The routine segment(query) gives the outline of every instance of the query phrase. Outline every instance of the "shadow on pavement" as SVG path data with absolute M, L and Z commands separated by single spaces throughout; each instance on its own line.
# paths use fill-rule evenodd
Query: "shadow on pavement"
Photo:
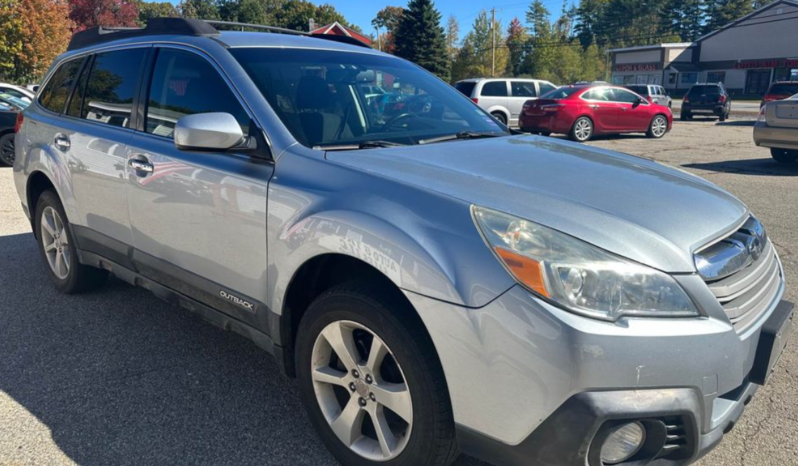
M 724 122 L 717 122 L 716 126 L 732 126 L 753 127 L 757 121 L 752 119 L 750 120 L 728 120 Z
M 74 297 L 57 294 L 49 283 L 31 233 L 0 237 L 0 279 L 3 297 L 0 313 L 0 389 L 50 429 L 54 443 L 73 461 L 84 466 L 100 465 L 183 464 L 210 465 L 338 465 L 314 433 L 296 394 L 296 382 L 283 376 L 271 356 L 236 334 L 225 332 L 201 321 L 195 315 L 162 302 L 145 291 L 112 279 L 99 291 Z M 475 460 L 463 457 L 456 465 L 488 466 Z M 34 448 L 39 440 L 32 438 L 23 448 Z
M 682 167 L 718 172 L 734 173 L 752 175 L 779 176 L 798 176 L 798 163 L 788 164 L 779 163 L 771 158 L 755 158 L 757 159 L 735 160 L 716 162 L 683 164 Z

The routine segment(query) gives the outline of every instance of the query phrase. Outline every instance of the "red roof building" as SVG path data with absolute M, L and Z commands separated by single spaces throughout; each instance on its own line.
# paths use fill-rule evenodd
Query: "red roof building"
M 372 45 L 372 41 L 367 37 L 360 33 L 352 29 L 342 25 L 336 21 L 334 23 L 320 27 L 309 32 L 312 34 L 324 34 L 346 36 L 354 38 L 370 46 Z

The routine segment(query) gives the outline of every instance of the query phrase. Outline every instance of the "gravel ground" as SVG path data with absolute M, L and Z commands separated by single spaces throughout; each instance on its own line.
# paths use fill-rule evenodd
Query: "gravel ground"
M 206 324 L 189 313 L 161 302 L 148 293 L 113 280 L 99 292 L 80 296 L 58 296 L 48 283 L 26 219 L 22 213 L 8 168 L 0 168 L 0 423 L 0 466 L 43 465 L 140 465 L 144 464 L 251 465 L 336 465 L 314 433 L 297 397 L 295 382 L 282 376 L 271 358 L 244 339 Z M 762 219 L 780 251 L 790 285 L 787 299 L 798 301 L 798 258 L 792 253 L 798 246 L 798 166 L 779 166 L 751 142 L 752 121 L 695 121 L 686 123 L 677 122 L 673 132 L 657 142 L 637 135 L 602 139 L 590 144 L 651 158 L 701 175 L 736 194 Z M 701 462 L 701 466 L 751 465 L 798 465 L 798 373 L 798 345 L 789 344 L 770 385 L 759 391 L 740 422 L 716 450 Z M 488 466 L 463 456 L 456 466 Z

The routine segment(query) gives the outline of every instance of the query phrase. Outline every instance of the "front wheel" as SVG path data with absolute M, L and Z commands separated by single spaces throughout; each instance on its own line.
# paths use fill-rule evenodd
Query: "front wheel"
M 668 122 L 666 118 L 662 115 L 658 115 L 653 118 L 651 122 L 648 130 L 646 134 L 650 138 L 662 138 L 666 134 L 668 126 Z
M 445 381 L 434 347 L 423 326 L 400 295 L 395 298 L 366 282 L 351 282 L 333 288 L 314 301 L 301 321 L 296 344 L 296 369 L 300 393 L 315 428 L 330 451 L 344 466 L 447 466 L 456 458 L 457 450 L 451 406 Z
M 15 133 L 7 133 L 7 134 L 0 136 L 0 165 L 13 166 L 15 158 L 15 146 L 14 141 Z
M 798 158 L 798 150 L 789 150 L 785 149 L 771 148 L 771 155 L 777 162 L 782 163 L 794 163 Z
M 584 142 L 589 141 L 593 134 L 593 123 L 589 118 L 585 117 L 579 117 L 575 122 L 569 134 L 569 138 L 574 141 L 579 142 Z

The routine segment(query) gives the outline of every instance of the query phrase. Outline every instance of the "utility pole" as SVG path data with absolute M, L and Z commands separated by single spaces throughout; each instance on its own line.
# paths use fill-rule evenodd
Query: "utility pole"
M 492 44 L 492 66 L 491 77 L 495 77 L 495 58 L 496 44 L 495 39 L 496 41 L 495 30 L 495 6 L 492 10 L 491 28 Z

